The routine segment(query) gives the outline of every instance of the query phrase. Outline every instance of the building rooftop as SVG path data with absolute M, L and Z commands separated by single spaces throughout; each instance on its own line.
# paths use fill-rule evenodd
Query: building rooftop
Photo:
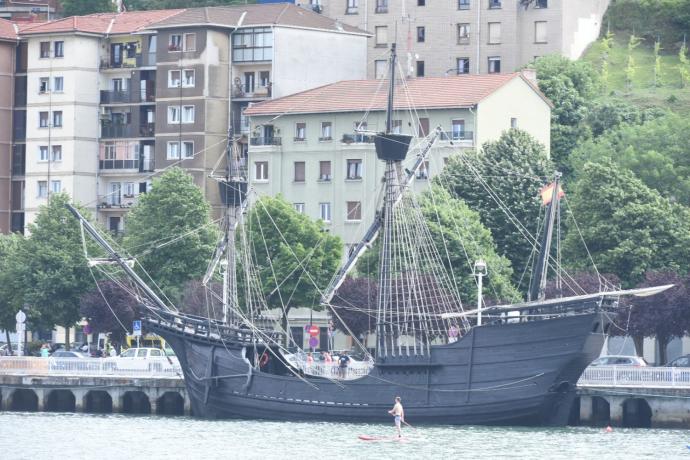
M 263 115 L 374 111 L 386 111 L 388 80 L 356 80 L 342 81 L 288 96 L 255 104 L 245 110 L 245 114 L 250 116 Z M 470 107 L 475 105 L 513 79 L 518 78 L 524 81 L 549 104 L 552 104 L 535 86 L 520 73 L 505 74 L 465 75 L 442 77 L 417 78 L 406 80 L 404 85 L 396 85 L 395 102 L 395 110 L 420 109 L 436 109 Z
M 17 30 L 14 23 L 8 20 L 0 19 L 0 40 L 17 40 Z
M 77 32 L 106 35 L 133 33 L 144 29 L 151 24 L 181 13 L 186 10 L 178 9 L 165 10 L 139 11 L 119 13 L 102 13 L 80 16 L 74 16 L 43 23 L 24 24 L 20 26 L 20 34 L 25 35 L 58 33 L 68 33 Z
M 254 4 L 230 6 L 221 6 L 186 9 L 181 13 L 160 21 L 149 28 L 167 28 L 191 26 L 213 26 L 226 28 L 267 26 L 276 25 L 299 28 L 323 30 L 336 32 L 371 35 L 365 31 L 290 3 L 275 3 L 271 4 Z

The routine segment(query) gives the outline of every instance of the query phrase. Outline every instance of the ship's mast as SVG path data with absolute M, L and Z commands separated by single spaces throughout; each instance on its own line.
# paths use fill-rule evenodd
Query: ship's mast
M 550 201 L 547 205 L 546 213 L 546 220 L 540 244 L 540 249 L 538 257 L 533 268 L 532 275 L 528 297 L 528 301 L 544 300 L 548 269 L 548 264 L 553 234 L 553 230 L 560 201 L 560 183 L 561 173 L 556 171 L 554 181 L 552 185 L 553 188 Z

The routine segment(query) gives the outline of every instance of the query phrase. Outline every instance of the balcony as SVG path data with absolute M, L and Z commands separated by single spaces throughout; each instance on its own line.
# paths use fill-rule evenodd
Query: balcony
M 131 124 L 123 124 L 111 123 L 106 121 L 102 121 L 101 126 L 101 138 L 128 138 L 151 137 L 155 136 L 155 123 L 150 123 L 144 124 L 138 127 Z
M 276 137 L 250 137 L 250 146 L 277 146 L 281 145 L 281 137 Z
M 124 57 L 118 60 L 114 59 L 110 59 L 102 60 L 100 64 L 100 69 L 110 69 L 129 68 L 133 68 L 142 67 L 144 64 L 144 60 L 142 54 L 136 54 L 134 58 L 128 58 Z
M 139 133 L 141 137 L 154 137 L 155 133 L 155 123 L 144 123 L 146 124 L 142 124 L 139 128 Z
M 473 140 L 474 140 L 472 131 L 446 131 L 441 133 L 440 140 L 450 142 L 459 142 L 465 145 L 473 145 Z
M 100 90 L 100 103 L 103 104 L 130 103 L 136 103 L 141 102 L 141 95 L 139 91 L 120 91 Z
M 347 133 L 343 134 L 343 138 L 341 139 L 341 143 L 347 144 L 351 144 L 356 143 L 356 144 L 365 143 L 374 143 L 374 135 L 365 134 L 361 133 L 355 133 L 353 134 Z

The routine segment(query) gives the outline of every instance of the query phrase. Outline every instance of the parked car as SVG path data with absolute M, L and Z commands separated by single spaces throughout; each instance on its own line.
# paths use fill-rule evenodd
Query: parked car
M 51 357 L 56 358 L 78 358 L 82 359 L 90 357 L 89 356 L 81 352 L 75 351 L 68 351 L 60 349 L 52 353 Z
M 690 355 L 683 355 L 673 360 L 666 364 L 667 367 L 690 367 Z
M 644 367 L 648 366 L 647 362 L 643 358 L 636 356 L 624 356 L 615 355 L 611 356 L 603 356 L 598 358 L 591 362 L 589 366 L 625 366 Z
M 8 356 L 9 354 L 9 348 L 8 344 L 3 344 L 1 345 L 0 346 L 0 356 Z M 17 345 L 13 343 L 12 350 L 12 355 L 16 355 L 17 351 L 16 349 Z
M 50 370 L 69 371 L 69 370 L 78 371 L 84 370 L 88 364 L 85 360 L 89 359 L 88 355 L 82 353 L 77 351 L 69 351 L 60 349 L 51 354 L 48 360 L 48 365 Z
M 166 371 L 172 371 L 173 367 L 179 365 L 177 358 L 173 356 L 166 356 L 165 351 L 158 348 L 131 348 L 122 352 L 119 356 L 111 358 L 105 358 L 114 364 L 118 370 L 135 370 Z

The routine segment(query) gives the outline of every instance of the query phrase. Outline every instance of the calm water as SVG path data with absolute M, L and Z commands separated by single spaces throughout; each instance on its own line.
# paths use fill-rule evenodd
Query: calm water
M 364 442 L 356 437 L 361 434 L 392 435 L 392 426 L 382 425 L 319 423 L 290 423 L 247 421 L 206 421 L 189 418 L 171 418 L 140 416 L 31 413 L 6 413 L 0 413 L 0 460 L 27 459 L 118 459 L 217 459 L 221 458 L 326 459 L 352 458 L 371 459 L 402 458 L 415 460 L 424 458 L 445 459 L 453 458 L 476 459 L 516 458 L 541 459 L 619 459 L 652 458 L 659 459 L 690 458 L 690 431 L 673 430 L 616 429 L 611 433 L 591 428 L 540 429 L 428 426 L 407 430 L 404 441 Z

